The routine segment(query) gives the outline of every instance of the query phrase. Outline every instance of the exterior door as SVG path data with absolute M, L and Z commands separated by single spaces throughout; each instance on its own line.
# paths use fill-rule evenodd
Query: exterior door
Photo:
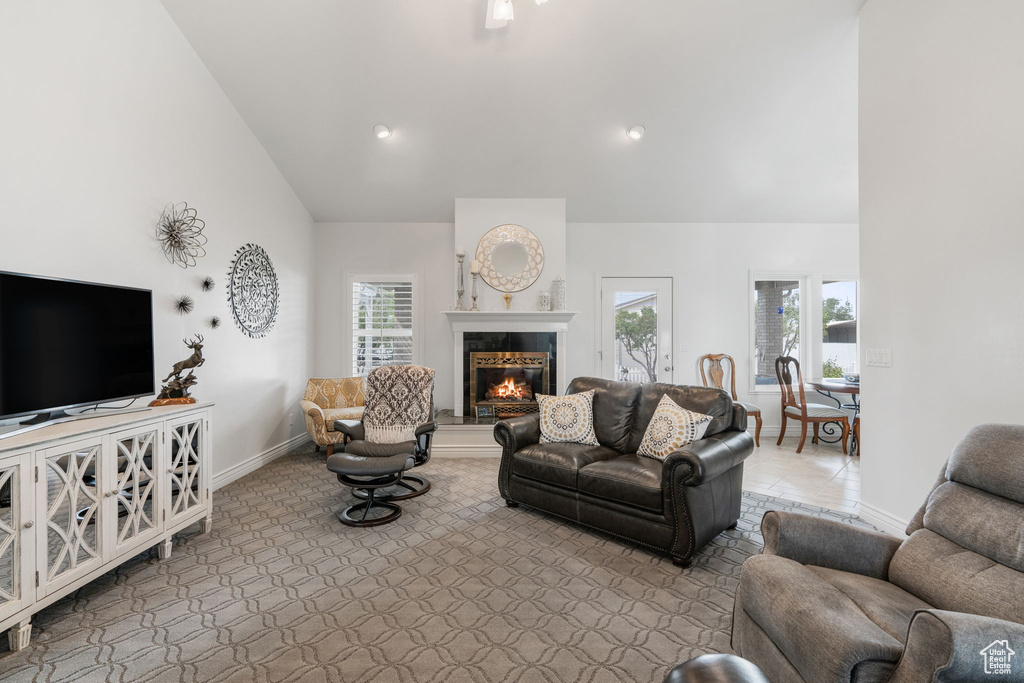
M 603 376 L 612 379 L 639 382 L 673 382 L 673 364 L 672 315 L 673 307 L 672 296 L 673 282 L 671 277 L 603 277 L 601 293 L 601 367 Z
M 103 436 L 51 448 L 44 451 L 37 486 L 37 522 L 46 525 L 45 535 L 39 535 L 36 551 L 41 590 L 46 594 L 59 589 L 102 565 L 104 561 L 103 552 L 103 530 L 107 513 L 101 502 L 106 485 L 101 465 Z
M 14 614 L 35 599 L 34 577 L 30 576 L 32 542 L 34 522 L 30 502 L 33 498 L 31 488 L 33 480 L 30 453 L 0 458 L 0 621 Z

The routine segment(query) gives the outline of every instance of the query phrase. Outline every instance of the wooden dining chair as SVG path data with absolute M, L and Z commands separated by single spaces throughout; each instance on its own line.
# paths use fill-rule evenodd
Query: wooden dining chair
M 814 424 L 814 442 L 817 443 L 819 427 L 821 423 L 835 422 L 842 426 L 842 443 L 843 453 L 847 454 L 847 441 L 850 431 L 849 415 L 839 409 L 820 404 L 807 402 L 799 361 L 792 357 L 786 356 L 776 358 L 775 365 L 778 382 L 782 391 L 781 400 L 782 418 L 780 434 L 777 445 L 781 445 L 787 426 L 787 420 L 792 419 L 801 422 L 801 435 L 796 453 L 801 452 L 805 442 L 808 424 Z M 795 367 L 796 381 L 796 389 L 793 380 L 793 367 Z
M 760 407 L 752 403 L 738 401 L 735 384 L 735 360 L 727 354 L 706 354 L 700 358 L 699 364 L 703 385 L 725 390 L 724 379 L 726 371 L 729 373 L 731 396 L 734 402 L 744 407 L 750 417 L 755 418 L 756 425 L 755 430 L 755 443 L 759 448 L 759 437 L 762 425 L 762 419 Z M 711 383 L 709 384 L 709 374 Z

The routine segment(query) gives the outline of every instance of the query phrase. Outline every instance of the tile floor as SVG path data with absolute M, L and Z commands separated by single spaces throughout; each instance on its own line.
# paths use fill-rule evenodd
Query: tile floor
M 859 514 L 860 492 L 860 457 L 843 456 L 840 444 L 811 444 L 809 438 L 801 454 L 796 454 L 797 438 L 785 438 L 781 446 L 776 446 L 777 437 L 762 436 L 761 444 L 745 462 L 743 489 L 755 492 L 853 514 Z

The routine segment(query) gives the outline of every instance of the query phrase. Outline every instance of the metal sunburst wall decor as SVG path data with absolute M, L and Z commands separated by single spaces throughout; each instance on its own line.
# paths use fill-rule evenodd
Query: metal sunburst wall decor
M 228 276 L 228 299 L 232 316 L 242 332 L 252 338 L 260 338 L 265 336 L 273 326 L 277 316 L 279 301 L 279 283 L 270 258 L 262 247 L 254 244 L 246 244 L 236 251 Z
M 179 315 L 189 315 L 194 309 L 195 303 L 192 297 L 187 295 L 183 295 L 176 298 L 174 304 L 175 312 Z
M 156 235 L 167 258 L 171 263 L 185 268 L 196 265 L 196 260 L 206 254 L 204 246 L 208 240 L 202 233 L 206 223 L 197 217 L 196 210 L 183 203 L 167 204 L 157 224 Z

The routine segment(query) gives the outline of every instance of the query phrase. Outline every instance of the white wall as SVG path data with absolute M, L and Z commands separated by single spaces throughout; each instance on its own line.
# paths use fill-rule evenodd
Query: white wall
M 449 223 L 316 223 L 314 243 L 316 258 L 316 350 L 313 375 L 332 377 L 347 377 L 352 375 L 351 355 L 347 326 L 351 325 L 351 294 L 347 289 L 348 275 L 387 274 L 416 274 L 419 285 L 415 326 L 420 330 L 419 363 L 435 370 L 435 401 L 438 408 L 452 408 L 454 395 L 453 380 L 452 332 L 442 311 L 453 309 L 455 285 L 454 226 Z M 469 264 L 467 259 L 465 270 L 468 279 Z M 466 295 L 468 301 L 469 283 L 467 278 Z M 467 251 L 476 246 L 467 244 Z
M 189 355 L 180 339 L 199 332 L 205 336 L 206 364 L 196 372 L 199 383 L 192 393 L 200 400 L 215 400 L 214 475 L 305 431 L 296 406 L 305 384 L 311 352 L 312 219 L 161 5 L 153 0 L 121 0 L 101 3 L 53 2 L 7 2 L 0 4 L 0 151 L 0 269 L 153 289 L 154 293 L 157 374 L 163 378 L 172 363 Z M 226 274 L 235 250 L 250 241 L 266 248 L 280 277 L 281 305 L 276 326 L 265 339 L 249 340 L 234 326 L 226 302 Z M 154 238 L 155 223 L 167 202 L 188 201 L 206 222 L 207 255 L 186 271 L 167 262 Z M 173 298 L 184 293 L 195 298 L 197 309 L 181 318 L 172 313 Z M 198 282 L 207 274 L 217 280 L 214 292 L 201 293 Z M 212 331 L 206 321 L 215 314 L 222 318 L 222 328 Z
M 742 398 L 761 404 L 767 425 L 778 425 L 778 392 L 746 397 L 750 318 L 748 283 L 750 269 L 821 273 L 825 263 L 831 273 L 856 273 L 858 268 L 856 225 L 754 224 L 569 224 L 567 228 L 567 308 L 581 312 L 570 325 L 568 341 L 571 350 L 564 366 L 569 377 L 598 373 L 596 328 L 599 314 L 596 295 L 599 275 L 673 274 L 676 285 L 676 343 L 688 346 L 676 354 L 677 382 L 698 383 L 696 359 L 706 352 L 729 352 L 740 364 L 737 386 Z M 345 333 L 348 299 L 345 286 L 347 273 L 415 272 L 421 277 L 420 323 L 424 332 L 421 362 L 437 370 L 436 401 L 439 408 L 452 408 L 454 393 L 451 331 L 442 312 L 452 308 L 455 288 L 454 225 L 442 223 L 317 223 L 315 232 L 317 312 L 315 374 L 342 376 L 350 375 Z M 499 297 L 491 298 L 491 311 L 504 306 Z M 472 252 L 475 243 L 463 245 Z
M 1024 317 L 1021 313 L 1021 260 L 1024 255 L 1024 203 L 1021 198 L 1024 163 L 1024 47 L 1019 31 L 1024 22 L 1024 4 L 1016 0 L 981 0 L 937 3 L 932 0 L 870 0 L 861 13 L 860 165 L 861 205 L 862 340 L 864 348 L 891 348 L 892 368 L 863 368 L 864 403 L 862 511 L 901 523 L 912 516 L 954 444 L 971 426 L 985 422 L 1022 422 L 1024 418 Z
M 769 435 L 780 423 L 778 391 L 749 393 L 750 344 L 749 277 L 750 270 L 830 274 L 856 274 L 858 269 L 856 224 L 568 224 L 569 275 L 567 285 L 568 309 L 582 311 L 570 324 L 569 339 L 573 350 L 566 365 L 570 377 L 599 374 L 600 312 L 597 300 L 601 276 L 672 276 L 674 284 L 674 382 L 681 384 L 700 384 L 697 360 L 706 353 L 728 353 L 737 361 L 737 392 L 740 399 L 758 404 Z
M 467 251 L 465 269 L 468 297 L 471 287 L 470 265 L 475 257 L 480 240 L 492 228 L 506 224 L 520 225 L 530 230 L 541 243 L 544 254 L 544 267 L 538 279 L 526 289 L 512 294 L 510 310 L 536 310 L 538 292 L 551 291 L 553 278 L 566 276 L 566 199 L 507 199 L 460 198 L 455 200 L 454 243 Z M 480 278 L 478 282 L 478 307 L 482 310 L 501 310 L 505 308 L 504 294 L 493 289 Z

